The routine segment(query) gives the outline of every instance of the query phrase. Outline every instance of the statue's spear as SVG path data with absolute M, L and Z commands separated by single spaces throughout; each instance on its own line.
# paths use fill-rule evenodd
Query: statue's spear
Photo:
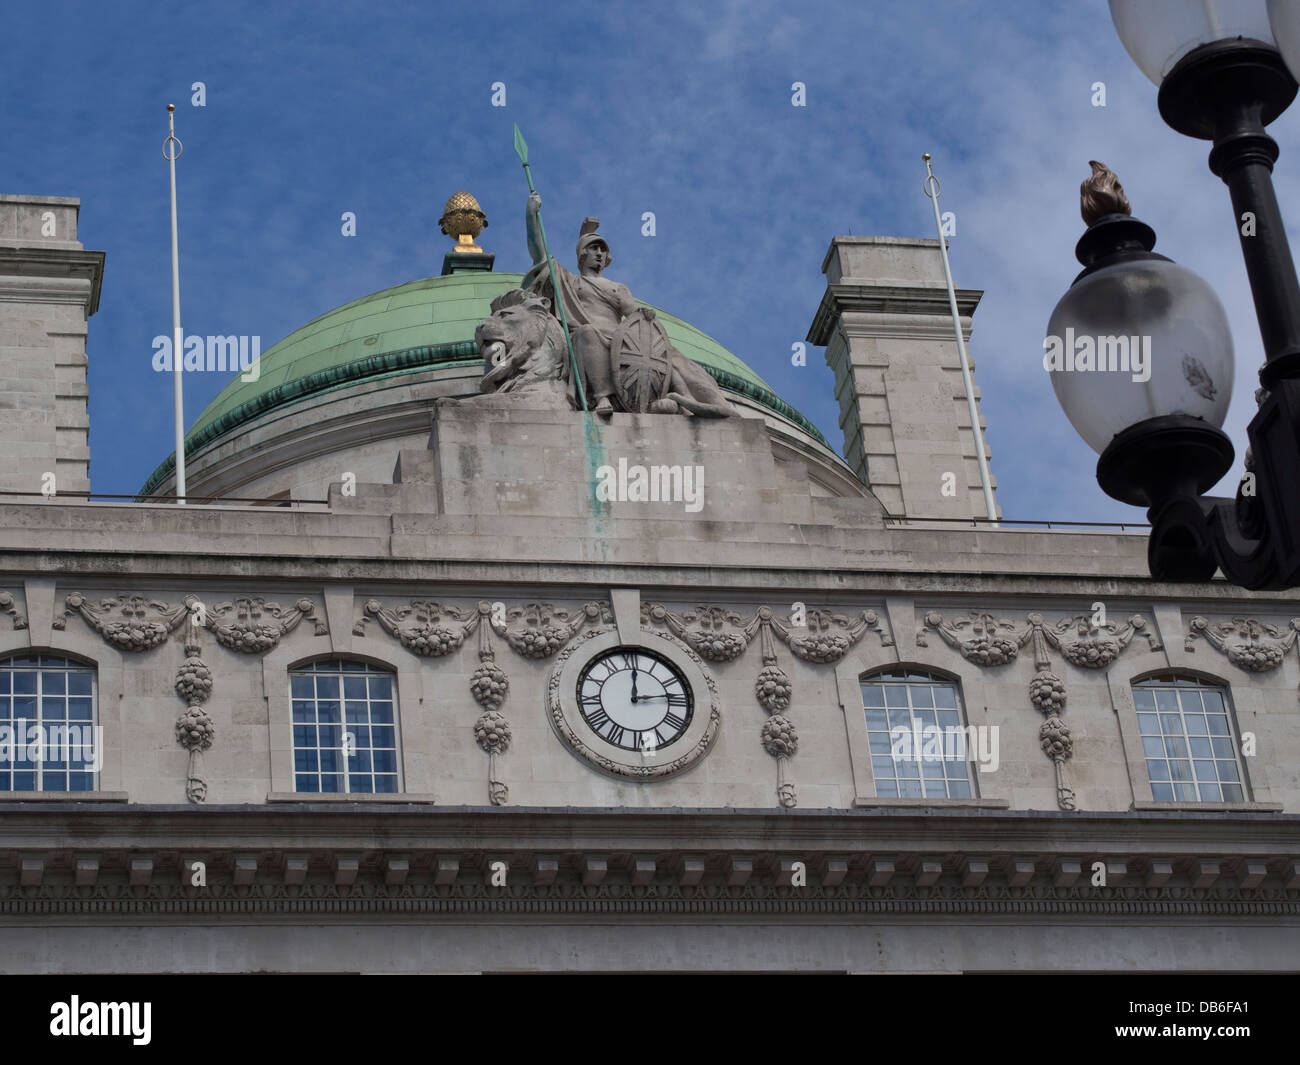
M 539 208 L 537 218 L 543 253 L 547 260 L 555 302 L 564 333 L 582 411 L 587 411 L 587 403 L 581 375 L 577 362 L 553 261 L 550 255 L 544 226 Z M 520 159 L 527 177 L 530 193 L 536 193 L 529 165 L 527 145 L 516 122 L 514 126 L 514 148 Z

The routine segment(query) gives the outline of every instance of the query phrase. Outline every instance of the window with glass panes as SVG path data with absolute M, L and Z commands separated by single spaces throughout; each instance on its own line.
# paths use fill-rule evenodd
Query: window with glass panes
M 0 787 L 0 791 L 93 791 L 95 787 L 96 734 L 95 729 L 95 668 L 54 656 L 37 654 L 0 659 Z
M 1244 775 L 1238 754 L 1226 689 L 1196 680 L 1173 675 L 1148 679 L 1132 685 L 1140 736 L 1154 799 L 1176 801 L 1245 801 Z
M 959 694 L 954 682 L 926 672 L 911 670 L 880 673 L 863 679 L 862 689 L 874 781 L 878 797 L 972 798 L 974 791 Z M 895 758 L 892 729 L 907 728 L 912 746 L 905 754 Z M 926 744 L 935 731 L 939 731 L 928 758 Z M 917 737 L 921 740 L 920 750 L 914 745 Z M 948 730 L 963 730 L 959 737 Z
M 336 793 L 395 793 L 399 791 L 395 682 L 394 674 L 363 663 L 335 660 L 300 667 L 290 673 L 293 731 L 295 786 L 297 792 Z

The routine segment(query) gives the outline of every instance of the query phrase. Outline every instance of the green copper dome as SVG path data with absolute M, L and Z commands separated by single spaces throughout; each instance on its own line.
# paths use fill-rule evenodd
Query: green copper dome
M 473 340 L 475 327 L 491 313 L 490 302 L 498 295 L 521 284 L 522 274 L 473 272 L 412 281 L 355 300 L 314 319 L 262 354 L 258 380 L 246 381 L 237 375 L 213 400 L 190 427 L 185 440 L 189 455 L 244 423 L 311 394 L 374 378 L 419 371 L 437 366 L 476 365 L 482 362 Z M 746 396 L 790 420 L 824 444 L 825 440 L 809 421 L 783 401 L 746 364 L 707 335 L 673 315 L 655 308 L 672 343 L 686 356 L 704 366 L 723 388 Z M 174 453 L 159 466 L 141 489 L 141 496 L 152 492 L 174 469 Z

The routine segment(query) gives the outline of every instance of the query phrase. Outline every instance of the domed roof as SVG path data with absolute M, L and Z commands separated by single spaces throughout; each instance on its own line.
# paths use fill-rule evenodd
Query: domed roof
M 424 370 L 434 366 L 474 365 L 482 361 L 473 339 L 475 327 L 491 313 L 491 300 L 520 284 L 523 274 L 475 271 L 413 281 L 360 298 L 315 318 L 261 354 L 259 379 L 250 382 L 236 375 L 199 416 L 186 435 L 187 455 L 270 410 L 293 403 L 310 394 L 369 379 Z M 825 439 L 806 418 L 783 401 L 743 361 L 696 328 L 659 308 L 655 309 L 671 342 L 686 356 L 703 365 L 724 389 L 742 394 L 791 421 L 825 445 Z M 154 490 L 174 469 L 174 453 L 157 468 L 140 491 L 143 496 Z

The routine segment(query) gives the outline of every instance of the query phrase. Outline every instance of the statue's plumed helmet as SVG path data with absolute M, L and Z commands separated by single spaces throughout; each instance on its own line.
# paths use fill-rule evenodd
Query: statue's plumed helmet
M 584 252 L 590 245 L 599 244 L 605 249 L 606 257 L 605 267 L 607 267 L 613 263 L 608 244 L 601 235 L 596 232 L 599 225 L 599 218 L 587 217 L 581 225 L 580 234 L 577 244 L 577 261 L 581 263 Z

